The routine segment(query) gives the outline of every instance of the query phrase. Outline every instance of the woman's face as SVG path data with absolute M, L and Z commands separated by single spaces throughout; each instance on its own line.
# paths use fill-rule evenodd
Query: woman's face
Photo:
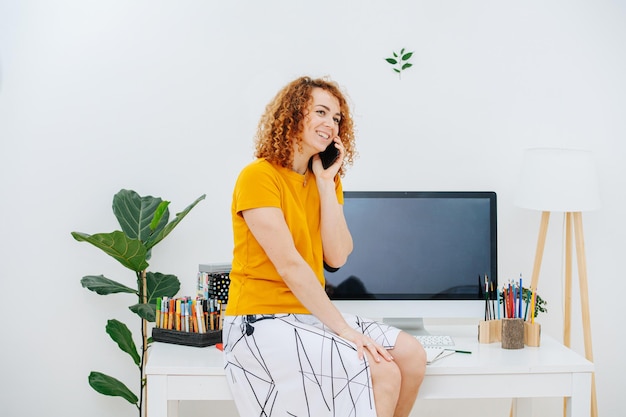
M 333 140 L 339 133 L 339 125 L 341 118 L 339 100 L 333 95 L 324 89 L 318 88 L 314 88 L 311 92 L 312 100 L 304 120 L 304 126 L 302 134 L 302 139 L 303 151 L 312 155 L 323 151 Z

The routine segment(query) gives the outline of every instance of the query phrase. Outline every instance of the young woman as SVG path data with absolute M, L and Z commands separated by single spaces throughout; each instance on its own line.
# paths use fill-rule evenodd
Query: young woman
M 395 328 L 365 318 L 339 313 L 324 291 L 324 268 L 339 268 L 346 262 L 354 245 L 344 217 L 341 179 L 355 155 L 353 124 L 348 104 L 338 85 L 330 80 L 301 77 L 286 85 L 268 105 L 259 123 L 256 141 L 256 160 L 242 170 L 235 185 L 232 206 L 234 245 L 230 288 L 223 333 L 226 372 L 240 417 L 299 416 L 321 416 L 402 417 L 410 413 L 425 372 L 425 353 L 416 338 Z M 329 145 L 337 150 L 338 157 L 325 169 L 319 156 Z

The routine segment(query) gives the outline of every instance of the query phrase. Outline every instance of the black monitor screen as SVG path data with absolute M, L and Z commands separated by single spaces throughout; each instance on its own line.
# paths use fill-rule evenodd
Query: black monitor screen
M 334 300 L 349 299 L 411 300 L 428 299 L 482 299 L 486 275 L 497 289 L 497 235 L 496 194 L 492 192 L 355 192 L 345 191 L 344 196 L 344 212 L 354 243 L 354 249 L 346 264 L 336 272 L 325 272 L 327 290 Z

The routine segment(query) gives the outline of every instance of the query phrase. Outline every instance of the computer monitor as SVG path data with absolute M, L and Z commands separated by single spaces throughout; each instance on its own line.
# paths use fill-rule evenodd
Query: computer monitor
M 345 265 L 335 272 L 325 271 L 327 291 L 339 310 L 375 319 L 379 319 L 416 330 L 422 329 L 424 318 L 483 318 L 485 309 L 485 276 L 488 281 L 488 288 L 497 288 L 497 213 L 495 192 L 465 191 L 460 192 L 378 191 L 344 191 L 344 214 L 354 242 L 354 248 Z

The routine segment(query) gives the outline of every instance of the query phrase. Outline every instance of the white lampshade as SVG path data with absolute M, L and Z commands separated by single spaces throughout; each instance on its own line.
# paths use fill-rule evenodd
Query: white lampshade
M 543 211 L 574 212 L 596 210 L 601 206 L 596 168 L 592 153 L 588 151 L 568 149 L 546 148 L 536 148 L 525 150 L 515 203 L 519 207 Z

